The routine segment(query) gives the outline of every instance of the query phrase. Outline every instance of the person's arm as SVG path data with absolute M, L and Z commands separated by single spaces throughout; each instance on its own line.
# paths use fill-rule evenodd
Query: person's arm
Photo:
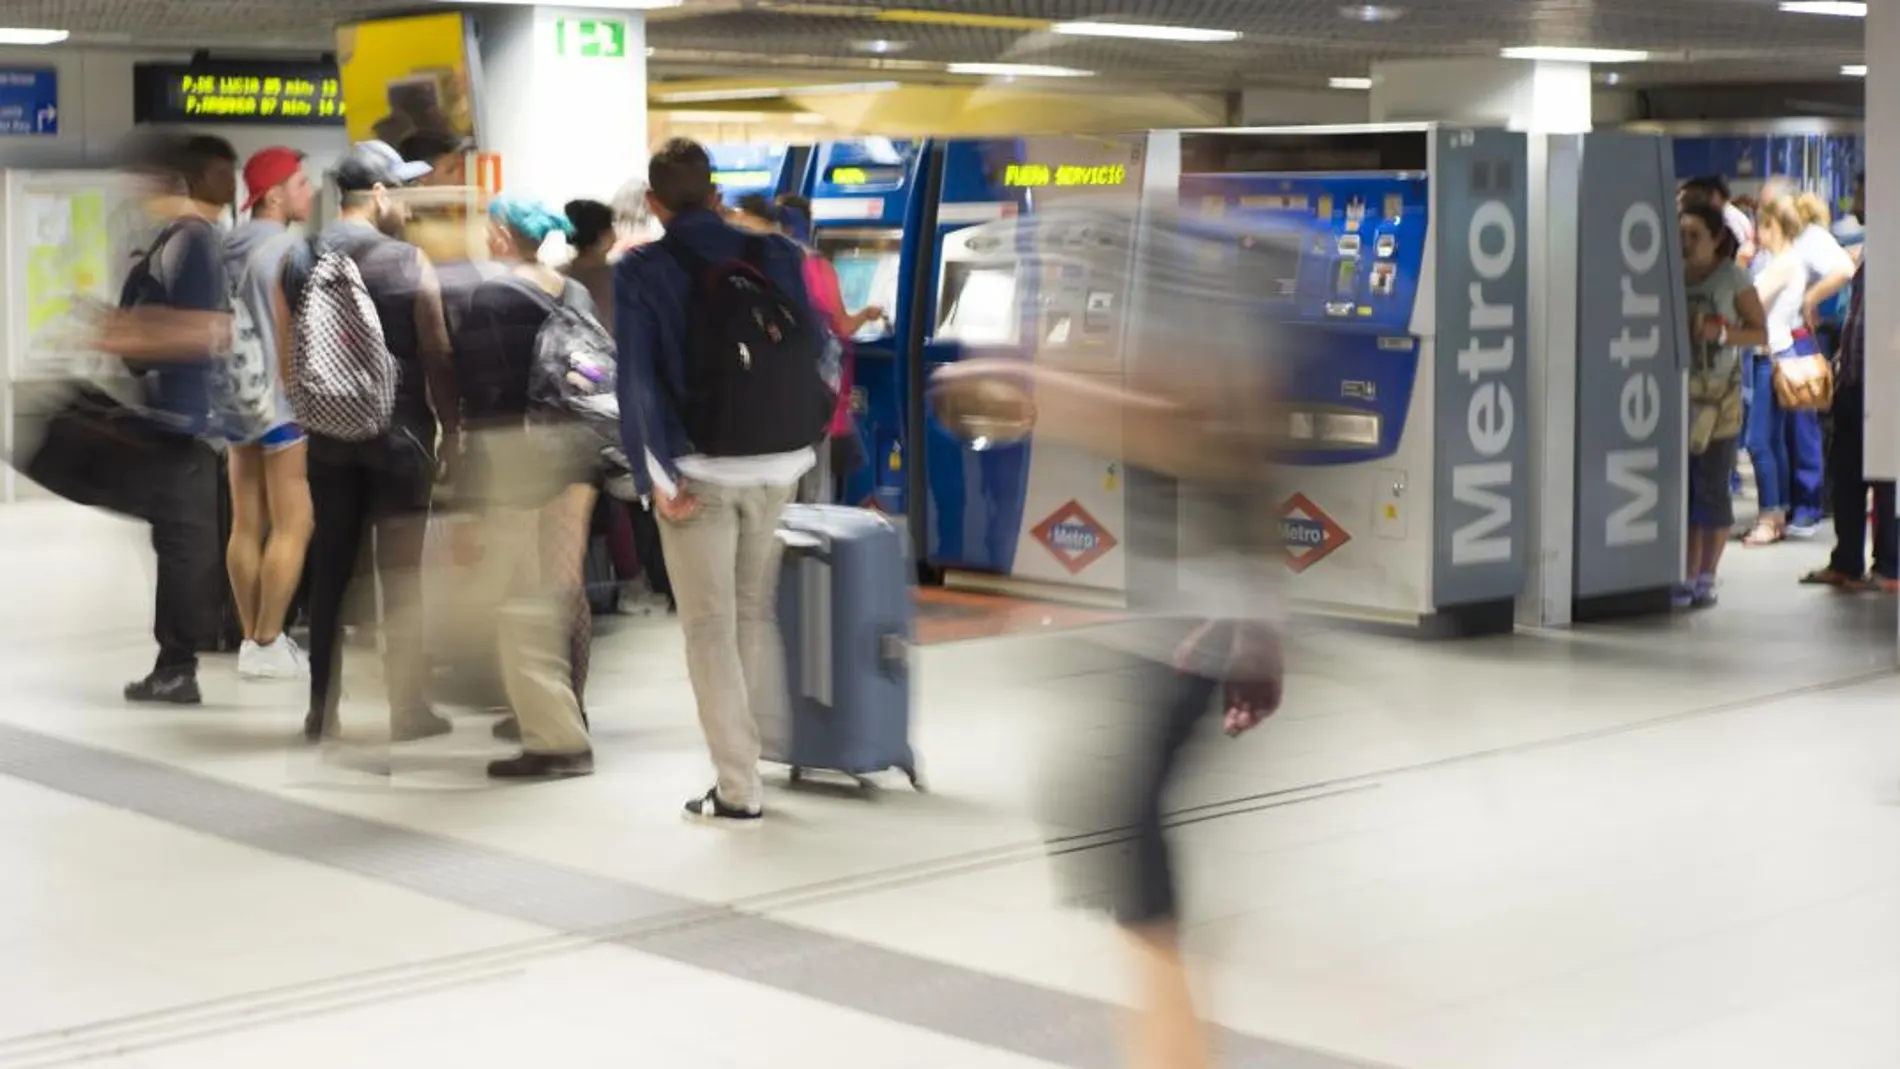
M 1766 317 L 1764 306 L 1758 293 L 1751 287 L 1744 287 L 1736 294 L 1735 308 L 1740 321 L 1739 325 L 1728 325 L 1726 332 L 1727 345 L 1739 347 L 1759 347 L 1767 344 Z
M 454 371 L 452 347 L 448 335 L 439 280 L 427 255 L 417 250 L 417 291 L 415 314 L 419 356 L 425 373 L 430 402 L 440 426 L 443 439 L 441 453 L 451 460 L 458 456 L 462 419 L 460 394 Z
M 183 225 L 159 250 L 155 268 L 166 284 L 169 303 L 117 310 L 107 317 L 94 344 L 100 350 L 123 358 L 156 363 L 199 363 L 230 351 L 233 327 L 217 236 L 208 225 Z
M 1771 304 L 1786 286 L 1793 284 L 1796 275 L 1802 268 L 1800 257 L 1791 254 L 1776 256 L 1754 280 L 1753 288 L 1763 305 Z
M 1854 260 L 1833 236 L 1816 229 L 1808 240 L 1815 273 L 1823 276 L 1807 290 L 1803 304 L 1804 319 L 1811 329 L 1819 321 L 1819 306 L 1834 297 L 1852 281 L 1856 265 Z
M 679 493 L 680 476 L 661 429 L 663 399 L 659 396 L 657 356 L 660 342 L 657 319 L 648 303 L 638 260 L 630 257 L 618 264 L 614 273 L 614 298 L 618 360 L 616 387 L 620 405 L 622 444 L 630 463 L 637 492 L 644 497 L 652 496 L 664 511 Z

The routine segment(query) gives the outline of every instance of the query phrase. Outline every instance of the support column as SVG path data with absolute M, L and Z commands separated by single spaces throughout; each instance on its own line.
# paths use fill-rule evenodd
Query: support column
M 1591 129 L 1592 79 L 1588 64 L 1476 59 L 1379 63 L 1372 68 L 1371 117 L 1374 122 L 1439 121 L 1503 127 L 1528 134 L 1528 280 L 1530 352 L 1524 354 L 1529 389 L 1522 417 L 1529 437 L 1530 489 L 1529 545 L 1518 549 L 1525 555 L 1526 581 L 1518 599 L 1518 624 L 1556 628 L 1571 623 L 1574 600 L 1574 555 L 1577 357 L 1575 200 L 1552 199 L 1551 138 L 1543 135 L 1583 134 Z
M 580 196 L 606 201 L 629 179 L 644 175 L 648 155 L 645 17 L 639 11 L 590 9 L 582 7 L 526 6 L 478 10 L 483 73 L 481 149 L 500 155 L 503 191 L 539 199 L 556 208 Z
M 1868 71 L 1865 81 L 1867 201 L 1864 284 L 1866 288 L 1866 415 L 1865 470 L 1869 478 L 1893 479 L 1900 475 L 1900 303 L 1894 299 L 1900 292 L 1900 2 L 1877 0 L 1869 4 L 1865 27 L 1865 49 Z

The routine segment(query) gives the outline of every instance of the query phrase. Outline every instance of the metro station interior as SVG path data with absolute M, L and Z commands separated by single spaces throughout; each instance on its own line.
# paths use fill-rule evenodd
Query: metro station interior
M 1809 192 L 1857 266 L 1852 320 L 1864 334 L 1864 479 L 1900 476 L 1900 301 L 1878 249 L 1899 244 L 1900 4 L 1751 0 L 1084 2 L 1080 0 L 601 0 L 575 6 L 412 0 L 12 0 L 0 9 L 0 307 L 6 468 L 0 541 L 0 1069 L 474 1065 L 1014 1069 L 1202 1064 L 1129 1060 L 1128 1018 L 1148 998 L 1111 918 L 1087 907 L 1103 861 L 1131 850 L 1103 775 L 1147 743 L 1131 670 L 1091 638 L 1136 616 L 1136 517 L 1158 485 L 1124 457 L 1050 438 L 971 439 L 930 408 L 931 377 L 965 359 L 1006 355 L 1117 390 L 1159 373 L 1214 326 L 1191 321 L 1156 270 L 1174 230 L 1223 235 L 1193 266 L 1285 331 L 1271 412 L 1287 441 L 1275 471 L 1284 704 L 1240 738 L 1203 740 L 1166 801 L 1181 889 L 1179 948 L 1217 1065 L 1269 1069 L 1882 1069 L 1900 1066 L 1900 617 L 1892 582 L 1815 582 L 1843 525 L 1819 516 L 1756 538 L 1774 509 L 1750 439 L 1739 450 L 1719 579 L 1685 608 L 1695 426 L 1690 350 L 1704 325 L 1685 293 L 1680 184 L 1717 177 L 1737 208 Z M 904 679 L 922 784 L 765 772 L 767 818 L 744 831 L 682 823 L 676 802 L 705 786 L 708 765 L 680 621 L 662 610 L 597 615 L 585 695 L 595 774 L 531 786 L 490 782 L 494 717 L 446 707 L 451 734 L 397 744 L 380 732 L 384 674 L 373 656 L 346 657 L 341 739 L 305 744 L 301 685 L 240 679 L 235 655 L 206 652 L 201 707 L 127 705 L 119 688 L 149 657 L 155 562 L 145 527 L 56 497 L 17 469 L 75 378 L 113 373 L 75 334 L 89 301 L 112 302 L 128 268 L 140 207 L 116 169 L 125 138 L 143 128 L 293 149 L 319 178 L 365 140 L 396 142 L 435 123 L 456 137 L 470 195 L 614 201 L 669 138 L 703 143 L 724 204 L 803 197 L 807 247 L 832 265 L 847 309 L 877 308 L 856 332 L 844 503 L 897 525 L 916 581 Z

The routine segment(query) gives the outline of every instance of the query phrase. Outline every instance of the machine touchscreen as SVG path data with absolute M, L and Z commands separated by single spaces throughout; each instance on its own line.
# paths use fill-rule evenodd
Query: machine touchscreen
M 895 312 L 898 297 L 900 274 L 900 258 L 895 242 L 853 240 L 843 236 L 831 241 L 820 235 L 820 249 L 831 261 L 839 283 L 841 300 L 845 310 L 854 313 L 870 306 L 880 307 L 887 317 Z M 868 322 L 858 333 L 857 340 L 868 340 L 883 336 L 889 330 L 888 321 Z
M 964 273 L 952 303 L 939 331 L 940 337 L 970 345 L 1007 345 L 1016 342 L 1015 309 L 1016 273 L 1013 267 L 972 268 Z

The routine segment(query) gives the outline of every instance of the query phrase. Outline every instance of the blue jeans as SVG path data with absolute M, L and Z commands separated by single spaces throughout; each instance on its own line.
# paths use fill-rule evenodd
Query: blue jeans
M 1757 486 L 1759 508 L 1764 513 L 1781 513 L 1788 509 L 1791 490 L 1790 479 L 1789 433 L 1786 425 L 1788 416 L 1776 402 L 1772 384 L 1773 359 L 1762 354 L 1750 358 L 1751 399 L 1747 407 L 1745 441 L 1750 457 Z

